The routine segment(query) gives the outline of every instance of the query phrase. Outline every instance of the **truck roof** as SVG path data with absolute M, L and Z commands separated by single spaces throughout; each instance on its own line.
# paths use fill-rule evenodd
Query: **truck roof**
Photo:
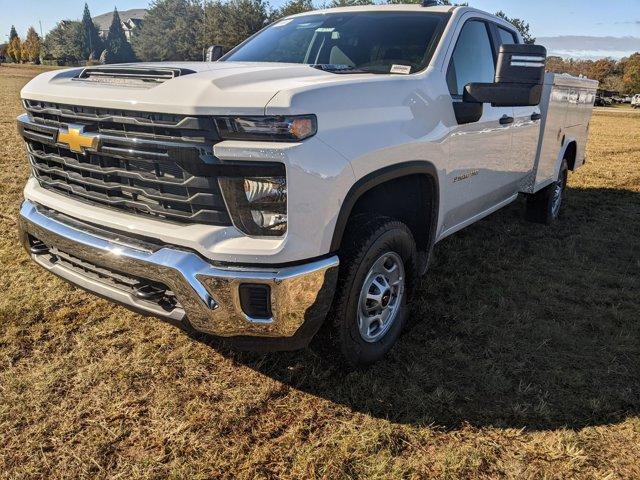
M 343 12 L 361 12 L 394 11 L 434 12 L 439 13 L 446 13 L 456 8 L 464 8 L 466 7 L 443 6 L 424 7 L 419 4 L 395 4 L 391 5 L 369 5 L 342 7 L 330 8 L 316 10 L 293 15 L 291 17 L 301 16 L 313 14 L 319 14 Z
M 456 15 L 461 15 L 467 12 L 475 12 L 484 14 L 493 17 L 498 21 L 510 26 L 510 23 L 488 12 L 464 5 L 458 6 L 440 6 L 424 7 L 420 4 L 388 4 L 374 5 L 368 5 L 328 8 L 304 12 L 286 17 L 287 18 L 317 14 L 325 14 L 347 12 L 414 12 L 418 13 L 422 12 L 445 13 L 456 12 Z

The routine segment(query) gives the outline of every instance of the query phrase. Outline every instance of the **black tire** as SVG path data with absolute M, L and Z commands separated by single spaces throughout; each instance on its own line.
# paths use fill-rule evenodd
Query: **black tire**
M 405 325 L 408 313 L 407 298 L 411 293 L 417 273 L 417 253 L 414 239 L 408 227 L 401 222 L 385 217 L 377 217 L 366 220 L 361 217 L 350 222 L 340 255 L 340 273 L 334 303 L 329 317 L 332 340 L 340 350 L 347 363 L 354 367 L 365 366 L 380 360 L 394 345 Z M 397 297 L 397 309 L 388 326 L 378 328 L 382 336 L 376 341 L 366 341 L 360 331 L 359 317 L 361 308 L 360 295 L 364 288 L 364 282 L 371 278 L 370 268 L 385 258 L 391 261 L 401 259 L 404 270 L 404 293 Z
M 538 223 L 549 225 L 558 219 L 561 209 L 562 201 L 565 193 L 568 176 L 568 168 L 566 160 L 563 160 L 557 181 L 548 186 L 536 193 L 527 197 L 526 214 L 527 220 Z M 559 201 L 556 197 L 559 188 Z M 560 202 L 557 205 L 556 201 Z

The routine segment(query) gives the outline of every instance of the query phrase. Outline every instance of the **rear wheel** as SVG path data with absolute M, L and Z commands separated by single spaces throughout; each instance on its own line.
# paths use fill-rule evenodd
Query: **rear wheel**
M 367 220 L 358 219 L 350 225 L 341 254 L 340 276 L 331 317 L 333 328 L 332 336 L 346 361 L 353 366 L 363 366 L 381 359 L 392 347 L 401 333 L 407 317 L 407 301 L 416 273 L 417 255 L 415 242 L 409 228 L 403 223 L 384 217 Z
M 563 160 L 557 180 L 553 183 L 535 194 L 531 195 L 527 198 L 527 205 L 526 216 L 528 220 L 539 223 L 547 224 L 551 224 L 559 217 L 564 196 L 568 177 L 568 168 L 566 160 Z

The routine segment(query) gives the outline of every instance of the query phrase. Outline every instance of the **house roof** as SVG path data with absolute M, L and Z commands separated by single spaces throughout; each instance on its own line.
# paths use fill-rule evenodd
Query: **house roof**
M 132 20 L 136 23 L 144 19 L 147 13 L 147 9 L 129 9 L 131 10 L 121 11 L 118 12 L 120 16 L 122 22 L 126 23 L 130 20 Z M 105 31 L 109 29 L 113 19 L 113 12 L 110 12 L 94 17 L 93 20 L 99 30 Z

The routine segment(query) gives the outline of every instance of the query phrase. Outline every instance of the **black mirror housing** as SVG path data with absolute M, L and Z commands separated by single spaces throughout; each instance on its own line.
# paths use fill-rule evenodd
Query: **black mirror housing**
M 223 56 L 223 52 L 224 50 L 222 45 L 213 45 L 209 47 L 208 48 L 206 52 L 206 61 L 211 62 L 216 61 L 222 57 Z
M 542 94 L 543 85 L 514 84 L 514 83 L 503 84 L 497 83 L 492 84 L 474 83 L 466 85 L 463 97 L 463 102 L 476 103 L 491 103 L 494 107 L 527 106 L 535 106 L 539 105 Z
M 490 103 L 494 106 L 535 106 L 540 103 L 545 74 L 546 54 L 546 49 L 538 45 L 513 44 L 515 45 L 501 45 L 494 83 L 471 83 L 466 85 L 463 97 L 463 102 L 476 103 Z
M 470 102 L 464 101 L 462 102 L 454 102 L 453 107 L 457 122 L 461 125 L 465 124 L 478 122 L 483 115 L 484 105 L 478 102 Z
M 547 52 L 545 47 L 539 45 L 517 44 L 511 45 L 502 45 L 500 48 L 495 80 L 496 83 L 538 84 L 542 84 L 544 80 L 546 59 Z

